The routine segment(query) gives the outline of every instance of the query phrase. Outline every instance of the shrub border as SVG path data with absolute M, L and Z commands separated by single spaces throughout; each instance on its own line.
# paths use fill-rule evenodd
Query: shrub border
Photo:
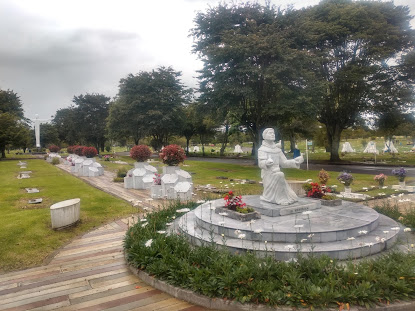
M 249 304 L 250 303 L 243 304 L 239 302 L 232 301 L 219 298 L 212 298 L 196 293 L 192 291 L 176 287 L 156 278 L 151 276 L 147 273 L 136 268 L 129 264 L 126 258 L 126 253 L 124 249 L 124 257 L 130 271 L 141 280 L 151 286 L 176 298 L 183 300 L 202 307 L 213 309 L 231 311 L 249 311 L 253 310 L 260 311 L 269 311 L 273 310 L 288 311 L 293 311 L 293 308 L 289 307 L 279 307 L 275 308 L 260 304 L 261 305 Z M 350 307 L 349 311 L 411 311 L 415 310 L 415 301 L 406 302 L 402 300 L 402 302 L 368 308 L 356 306 Z M 314 309 L 314 311 L 338 311 L 338 308 L 329 308 L 327 309 Z M 308 310 L 305 307 L 304 310 Z

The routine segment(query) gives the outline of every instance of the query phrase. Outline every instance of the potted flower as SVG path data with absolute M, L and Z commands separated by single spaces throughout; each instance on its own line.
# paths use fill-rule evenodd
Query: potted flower
M 337 178 L 339 181 L 345 185 L 345 192 L 347 193 L 351 193 L 351 189 L 350 186 L 354 179 L 352 175 L 351 174 L 346 172 L 342 172 Z
M 83 147 L 82 151 L 82 155 L 85 156 L 85 157 L 90 159 L 94 157 L 98 154 L 97 149 L 94 147 Z
M 149 147 L 145 145 L 135 145 L 130 151 L 130 157 L 137 161 L 139 163 L 135 163 L 135 168 L 144 167 L 144 162 L 146 162 L 150 157 L 152 153 Z
M 341 199 L 337 199 L 334 195 L 331 195 L 332 191 L 333 190 L 329 187 L 324 185 L 320 185 L 317 183 L 310 183 L 309 185 L 307 193 L 307 197 L 316 198 L 320 199 L 320 201 L 322 205 L 331 206 L 337 206 L 342 204 L 342 200 Z
M 104 157 L 104 161 L 110 161 L 110 155 L 104 155 L 103 159 Z
M 401 188 L 403 188 L 405 187 L 405 183 L 406 171 L 402 166 L 401 168 L 392 170 L 392 174 L 399 180 L 399 184 Z
M 374 180 L 378 182 L 379 186 L 379 188 L 382 188 L 384 185 L 385 180 L 386 182 L 387 176 L 383 174 L 379 174 L 374 177 Z
M 185 153 L 184 149 L 177 145 L 172 144 L 165 147 L 164 147 L 159 155 L 160 158 L 164 164 L 167 164 L 168 168 L 163 168 L 163 173 L 168 174 L 174 174 L 176 167 L 186 159 Z
M 163 194 L 161 182 L 161 175 L 157 173 L 155 173 L 153 179 L 153 183 L 150 189 L 151 189 L 151 196 L 153 199 L 162 198 L 163 196 Z
M 325 184 L 323 185 L 327 184 L 328 180 L 329 180 L 330 176 L 326 170 L 322 169 L 321 170 L 318 175 L 318 176 L 320 183 L 321 184 Z
M 230 191 L 224 196 L 225 203 L 225 207 L 218 207 L 215 209 L 215 213 L 225 215 L 230 218 L 235 219 L 242 221 L 248 221 L 254 219 L 258 219 L 262 216 L 252 208 L 247 206 L 246 203 L 243 203 L 241 195 L 237 196 L 232 192 L 234 191 Z

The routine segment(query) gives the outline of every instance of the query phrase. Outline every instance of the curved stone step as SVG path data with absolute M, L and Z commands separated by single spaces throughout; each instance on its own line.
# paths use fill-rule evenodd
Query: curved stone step
M 321 243 L 339 241 L 345 240 L 349 237 L 354 237 L 362 235 L 362 231 L 372 232 L 378 225 L 379 214 L 372 209 L 360 204 L 344 201 L 342 205 L 333 207 L 325 206 L 321 206 L 320 202 L 312 199 L 308 201 L 319 204 L 319 208 L 308 212 L 275 217 L 263 215 L 252 223 L 248 222 L 244 222 L 216 214 L 213 210 L 218 206 L 223 206 L 223 199 L 206 202 L 192 211 L 195 216 L 195 225 L 207 231 L 212 231 L 217 234 L 223 234 L 229 238 L 235 238 L 239 234 L 245 234 L 247 240 L 262 241 L 287 242 L 292 243 L 307 239 L 310 234 L 314 234 L 313 239 L 314 243 Z M 256 230 L 261 232 L 261 234 L 253 232 Z M 241 231 L 235 234 L 235 230 Z
M 343 260 L 351 258 L 359 258 L 375 254 L 390 248 L 394 245 L 398 237 L 399 230 L 392 230 L 400 226 L 391 219 L 383 215 L 379 215 L 379 225 L 373 231 L 357 236 L 352 236 L 355 240 L 347 240 L 324 242 L 315 242 L 313 237 L 302 243 L 299 240 L 297 243 L 262 240 L 250 240 L 224 236 L 220 234 L 200 228 L 195 223 L 196 218 L 194 213 L 190 212 L 179 220 L 177 229 L 187 236 L 192 244 L 196 245 L 200 245 L 213 242 L 220 246 L 224 246 L 234 253 L 238 252 L 253 251 L 259 256 L 272 256 L 279 260 L 290 260 L 297 257 L 300 253 L 304 255 L 309 255 L 311 254 L 320 255 L 324 254 L 334 259 L 338 259 Z

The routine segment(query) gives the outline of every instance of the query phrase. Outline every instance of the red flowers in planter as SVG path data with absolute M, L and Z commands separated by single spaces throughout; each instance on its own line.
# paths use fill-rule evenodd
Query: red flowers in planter
M 75 154 L 79 156 L 83 156 L 83 150 L 84 146 L 76 145 L 74 147 L 73 145 L 73 150 L 74 154 Z
M 48 148 L 50 152 L 56 153 L 60 151 L 60 147 L 59 147 L 55 145 L 50 145 Z
M 172 144 L 165 147 L 163 149 L 159 155 L 160 159 L 164 162 L 163 163 L 168 165 L 169 166 L 176 166 L 180 163 L 184 161 L 186 158 L 184 149 L 177 145 Z
M 229 208 L 231 210 L 235 210 L 235 211 L 239 208 L 244 208 L 246 207 L 246 203 L 244 203 L 243 204 L 241 195 L 237 196 L 236 197 L 232 191 L 229 191 L 228 194 L 226 194 L 224 198 L 225 202 L 225 207 Z
M 321 186 L 317 183 L 310 183 L 311 187 L 311 190 L 308 191 L 307 196 L 308 197 L 318 198 L 322 198 L 324 196 L 328 193 L 331 193 L 332 191 L 330 188 L 324 185 L 321 185 Z
M 96 156 L 97 154 L 98 153 L 96 148 L 94 147 L 83 147 L 82 152 L 83 156 L 87 157 L 88 158 L 92 158 Z
M 148 146 L 144 145 L 135 145 L 130 151 L 130 157 L 137 161 L 138 162 L 143 162 L 149 159 L 152 153 Z

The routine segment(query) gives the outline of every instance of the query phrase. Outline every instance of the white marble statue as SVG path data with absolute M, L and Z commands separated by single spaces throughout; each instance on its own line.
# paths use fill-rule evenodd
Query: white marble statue
M 263 133 L 263 142 L 258 151 L 258 165 L 261 169 L 261 176 L 264 189 L 262 197 L 261 195 L 261 200 L 272 203 L 282 205 L 288 205 L 297 201 L 298 197 L 288 184 L 285 179 L 284 173 L 280 171 L 280 168 L 299 168 L 300 164 L 304 161 L 302 155 L 292 160 L 287 160 L 287 159 L 282 151 L 275 142 L 275 133 L 273 128 L 266 128 Z

